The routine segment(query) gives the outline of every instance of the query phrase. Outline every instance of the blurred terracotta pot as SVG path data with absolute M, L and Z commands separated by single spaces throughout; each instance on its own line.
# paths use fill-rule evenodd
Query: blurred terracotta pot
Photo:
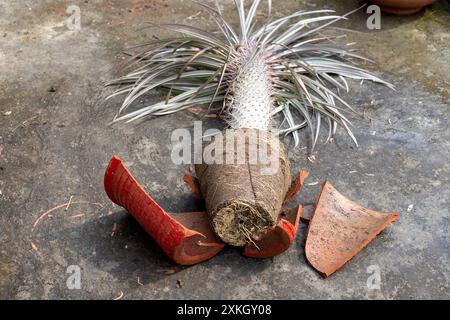
M 415 13 L 420 11 L 422 8 L 435 2 L 437 0 L 369 0 L 374 4 L 380 6 L 381 10 L 388 13 L 400 15 L 406 15 Z

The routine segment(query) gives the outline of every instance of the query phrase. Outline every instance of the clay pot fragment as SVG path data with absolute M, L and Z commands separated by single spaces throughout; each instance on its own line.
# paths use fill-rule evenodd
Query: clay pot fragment
M 190 212 L 174 214 L 169 214 L 154 201 L 151 196 L 147 194 L 118 157 L 114 156 L 111 160 L 105 173 L 104 182 L 105 191 L 112 202 L 125 208 L 139 223 L 146 231 L 158 244 L 167 256 L 168 256 L 175 262 L 182 265 L 192 265 L 207 260 L 215 255 L 223 249 L 224 245 L 214 234 L 209 225 L 207 216 L 205 212 Z
M 253 243 L 247 244 L 244 248 L 243 255 L 248 257 L 257 258 L 270 258 L 285 252 L 293 243 L 296 235 L 302 210 L 301 205 L 294 208 L 283 210 L 281 217 L 282 217 L 275 228 L 267 233 L 262 239 L 254 241 Z
M 348 199 L 341 194 L 326 180 L 323 186 L 317 202 L 315 211 L 310 222 L 308 230 L 305 248 L 306 258 L 313 268 L 326 277 L 332 274 L 341 267 L 361 250 L 377 235 L 385 228 L 397 219 L 397 213 L 389 213 L 379 212 L 367 209 L 359 205 Z
M 380 6 L 381 10 L 387 13 L 399 15 L 407 15 L 416 13 L 423 9 L 426 6 L 431 4 L 435 2 L 435 0 L 371 0 L 372 3 Z

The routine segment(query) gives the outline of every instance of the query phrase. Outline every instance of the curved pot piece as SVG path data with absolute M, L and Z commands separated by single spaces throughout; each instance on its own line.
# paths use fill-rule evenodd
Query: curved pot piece
M 437 0 L 371 0 L 372 3 L 380 6 L 381 10 L 387 13 L 401 15 L 407 15 L 416 13 L 423 9 L 426 6 L 432 4 Z
M 283 209 L 280 220 L 275 228 L 267 233 L 262 239 L 257 240 L 252 244 L 248 244 L 244 247 L 243 254 L 245 256 L 255 258 L 269 258 L 280 254 L 286 251 L 294 241 L 300 219 L 303 219 L 302 214 L 302 206 L 298 206 L 292 209 Z M 285 204 L 292 200 L 301 189 L 308 174 L 307 170 L 303 169 L 299 171 L 295 180 L 292 184 L 283 202 Z
M 224 246 L 211 231 L 209 227 L 207 218 L 205 212 L 199 212 L 183 213 L 177 214 L 175 218 L 165 212 L 144 190 L 134 178 L 129 171 L 123 164 L 119 157 L 114 156 L 111 160 L 105 173 L 104 182 L 105 191 L 110 199 L 116 204 L 125 208 L 140 224 L 170 258 L 177 263 L 183 265 L 190 265 L 198 263 L 208 259 L 217 254 Z
M 183 181 L 187 184 L 194 196 L 198 199 L 203 200 L 203 197 L 200 191 L 199 185 L 198 183 L 198 179 L 194 178 L 190 173 L 186 172 L 183 176 Z
M 346 198 L 341 194 L 327 181 L 323 185 L 323 186 L 318 198 L 315 211 L 310 222 L 307 234 L 305 249 L 306 257 L 311 266 L 324 276 L 329 276 L 341 267 L 362 249 L 377 235 L 385 228 L 393 222 L 397 220 L 398 215 L 395 213 L 389 213 L 379 212 L 367 209 Z
M 280 254 L 286 251 L 294 241 L 297 230 L 302 210 L 302 206 L 298 206 L 292 209 L 283 211 L 282 216 L 276 227 L 267 234 L 261 239 L 256 241 L 252 244 L 249 244 L 244 247 L 243 255 L 248 257 L 257 258 L 269 258 Z
M 297 176 L 291 186 L 287 193 L 283 202 L 283 205 L 289 203 L 301 189 L 304 183 L 304 181 L 308 176 L 309 173 L 304 169 L 303 169 L 299 171 Z

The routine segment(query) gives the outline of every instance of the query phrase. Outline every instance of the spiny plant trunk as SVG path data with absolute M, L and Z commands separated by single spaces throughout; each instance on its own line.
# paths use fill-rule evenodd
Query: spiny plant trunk
M 255 53 L 246 46 L 241 46 L 237 51 L 235 62 L 230 65 L 226 71 L 230 79 L 228 82 L 229 92 L 225 97 L 226 107 L 226 120 L 230 127 L 234 129 L 251 128 L 268 131 L 270 127 L 271 112 L 273 108 L 272 87 L 272 83 L 269 71 L 270 70 L 262 53 Z

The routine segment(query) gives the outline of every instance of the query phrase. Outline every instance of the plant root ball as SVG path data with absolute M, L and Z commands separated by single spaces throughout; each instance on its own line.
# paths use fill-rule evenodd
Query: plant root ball
M 291 183 L 290 164 L 282 143 L 274 136 L 264 131 L 256 129 L 245 129 L 233 130 L 225 130 L 224 135 L 216 136 L 214 140 L 204 148 L 202 164 L 197 164 L 195 168 L 199 181 L 201 191 L 205 200 L 206 208 L 212 227 L 219 238 L 226 243 L 235 246 L 242 246 L 259 239 L 276 226 L 281 210 L 283 201 Z M 206 158 L 207 149 L 210 151 L 210 157 Z M 215 158 L 215 163 L 211 163 L 211 158 Z

